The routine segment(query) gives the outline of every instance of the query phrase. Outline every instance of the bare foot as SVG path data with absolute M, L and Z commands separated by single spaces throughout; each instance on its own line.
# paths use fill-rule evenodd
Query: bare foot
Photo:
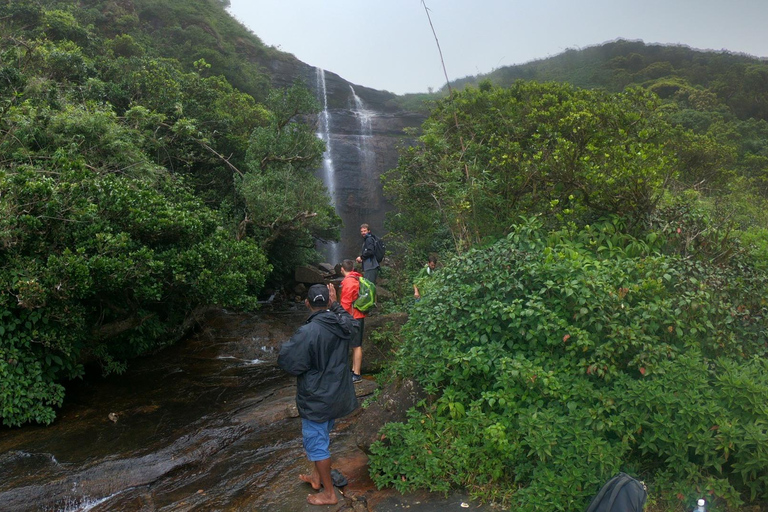
M 312 505 L 333 505 L 338 503 L 338 499 L 334 490 L 332 488 L 332 494 L 328 494 L 327 492 L 322 492 L 308 495 L 307 502 Z
M 300 480 L 310 484 L 314 490 L 319 490 L 322 486 L 319 477 L 315 472 L 311 476 L 303 474 L 299 475 Z

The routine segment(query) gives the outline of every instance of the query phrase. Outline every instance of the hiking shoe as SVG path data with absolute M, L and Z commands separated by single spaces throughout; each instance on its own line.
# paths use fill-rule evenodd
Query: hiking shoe
M 352 380 L 354 384 L 358 383 L 362 381 L 362 379 L 361 375 L 355 374 L 353 372 L 352 376 Z

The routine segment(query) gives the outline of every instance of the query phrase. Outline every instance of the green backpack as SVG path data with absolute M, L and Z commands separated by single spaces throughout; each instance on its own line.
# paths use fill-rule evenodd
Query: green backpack
M 376 305 L 376 289 L 375 284 L 363 277 L 358 278 L 359 284 L 358 298 L 353 303 L 353 307 L 362 312 L 368 311 Z

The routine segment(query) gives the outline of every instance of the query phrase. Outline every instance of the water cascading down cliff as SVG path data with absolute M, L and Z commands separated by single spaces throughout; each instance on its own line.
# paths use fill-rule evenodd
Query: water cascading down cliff
M 317 247 L 329 263 L 335 264 L 346 258 L 354 259 L 360 253 L 361 243 L 358 226 L 363 223 L 370 224 L 372 231 L 378 235 L 384 235 L 384 216 L 391 208 L 384 198 L 380 178 L 381 174 L 397 165 L 397 146 L 407 138 L 403 128 L 420 125 L 423 118 L 415 114 L 396 111 L 384 103 L 394 95 L 350 84 L 334 74 L 316 67 L 314 80 L 317 97 L 322 109 L 318 117 L 318 137 L 326 143 L 326 151 L 323 157 L 323 166 L 317 172 L 328 190 L 337 213 L 342 220 L 341 241 L 337 243 L 318 243 Z M 374 102 L 379 100 L 382 104 L 373 108 L 357 90 L 364 90 Z
M 326 83 L 324 70 L 320 68 L 316 68 L 316 89 L 322 109 L 318 117 L 318 129 L 317 136 L 326 143 L 326 147 L 323 157 L 322 180 L 338 213 L 338 204 L 335 191 L 336 177 L 333 163 L 330 124 L 331 120 L 328 108 Z M 324 242 L 318 242 L 323 255 L 333 264 L 338 263 L 341 259 L 341 247 L 339 242 Z

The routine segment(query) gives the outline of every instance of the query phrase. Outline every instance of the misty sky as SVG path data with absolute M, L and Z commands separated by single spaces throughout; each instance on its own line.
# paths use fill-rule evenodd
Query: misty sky
M 559 54 L 567 49 L 591 46 L 620 38 L 667 44 L 682 44 L 699 49 L 727 50 L 768 58 L 768 0 L 426 0 L 450 79 L 489 72 L 501 66 L 518 64 Z M 230 12 L 267 44 L 293 54 L 305 63 L 331 71 L 353 83 L 400 94 L 441 88 L 445 80 L 436 44 L 421 0 L 231 0 Z

